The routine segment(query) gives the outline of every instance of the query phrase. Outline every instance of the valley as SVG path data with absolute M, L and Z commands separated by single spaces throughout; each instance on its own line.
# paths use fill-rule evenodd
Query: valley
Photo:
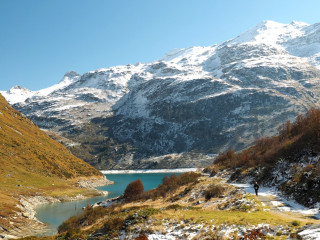
M 310 24 L 295 21 L 285 24 L 269 21 L 263 21 L 240 35 L 221 43 L 203 47 L 198 46 L 173 50 L 160 59 L 151 62 L 122 65 L 94 70 L 83 74 L 72 71 L 66 73 L 58 84 L 34 92 L 16 85 L 7 91 L 0 92 L 0 239 L 20 238 L 37 239 L 47 226 L 36 218 L 35 209 L 42 204 L 72 201 L 76 204 L 81 200 L 89 206 L 81 205 L 79 215 L 73 216 L 73 212 L 54 226 L 59 225 L 57 235 L 44 236 L 40 239 L 259 239 L 319 239 L 320 164 L 320 23 Z M 180 175 L 162 176 L 161 185 L 143 188 L 149 183 L 138 180 L 132 182 L 115 195 L 106 196 L 105 186 L 113 183 L 104 176 L 102 171 L 127 170 L 125 176 L 117 173 L 121 180 L 115 181 L 115 185 L 131 175 L 133 170 L 140 170 L 143 178 L 152 170 L 179 169 Z M 253 196 L 252 186 L 256 180 L 260 186 L 260 196 Z M 192 168 L 198 171 L 182 173 L 182 168 Z M 72 202 L 65 209 L 77 208 Z

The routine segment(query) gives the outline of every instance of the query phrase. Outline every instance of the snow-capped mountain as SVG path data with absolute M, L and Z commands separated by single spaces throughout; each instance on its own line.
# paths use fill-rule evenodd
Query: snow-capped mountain
M 49 88 L 34 92 L 16 86 L 7 92 L 1 92 L 7 100 L 42 128 L 52 130 L 74 141 L 71 150 L 93 164 L 102 168 L 141 167 L 142 163 L 151 161 L 152 165 L 143 165 L 147 167 L 161 167 L 163 163 L 145 158 L 151 156 L 197 150 L 215 153 L 231 148 L 238 150 L 250 145 L 259 137 L 275 134 L 278 125 L 287 120 L 292 119 L 299 113 L 303 113 L 312 107 L 319 107 L 320 99 L 320 24 L 311 25 L 299 22 L 287 24 L 265 21 L 231 40 L 208 47 L 193 47 L 171 51 L 163 58 L 154 62 L 112 67 L 89 72 L 82 75 L 72 72 L 67 73 L 60 83 Z M 73 149 L 77 142 L 82 144 L 86 151 Z

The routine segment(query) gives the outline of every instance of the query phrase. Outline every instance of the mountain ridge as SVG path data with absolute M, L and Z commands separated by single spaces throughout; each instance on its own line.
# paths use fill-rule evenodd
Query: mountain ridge
M 251 145 L 257 138 L 267 135 L 275 135 L 276 126 L 289 119 L 293 119 L 297 114 L 304 113 L 310 108 L 319 106 L 320 92 L 319 86 L 320 72 L 320 44 L 315 40 L 320 34 L 320 25 L 294 22 L 286 25 L 266 20 L 244 33 L 228 41 L 208 47 L 192 47 L 170 51 L 162 59 L 148 63 L 131 64 L 100 69 L 80 75 L 72 71 L 65 75 L 64 80 L 53 87 L 35 92 L 33 96 L 19 102 L 11 100 L 14 107 L 25 114 L 40 127 L 56 132 L 82 146 L 83 150 L 70 148 L 73 152 L 98 168 L 140 168 L 139 161 L 148 158 L 150 163 L 144 167 L 162 167 L 160 162 L 155 163 L 151 157 L 194 150 L 204 153 L 217 153 L 231 147 L 239 150 Z M 2 92 L 8 100 L 16 98 L 8 92 Z M 194 162 L 182 167 L 193 167 L 198 162 Z M 122 149 L 120 153 L 112 149 Z

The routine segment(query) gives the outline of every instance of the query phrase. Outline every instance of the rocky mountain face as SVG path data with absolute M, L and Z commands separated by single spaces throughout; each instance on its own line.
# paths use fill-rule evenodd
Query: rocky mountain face
M 172 51 L 160 60 L 149 63 L 111 67 L 90 72 L 80 75 L 74 72 L 68 72 L 61 82 L 49 88 L 34 92 L 18 87 L 2 93 L 14 107 L 28 116 L 40 127 L 48 130 L 74 153 L 99 168 L 107 169 L 114 168 L 145 168 L 170 167 L 167 156 L 179 163 L 182 152 L 194 151 L 201 160 L 181 161 L 181 167 L 206 165 L 209 159 L 198 152 L 214 154 L 229 148 L 240 150 L 252 144 L 257 138 L 268 135 L 274 135 L 276 127 L 283 122 L 313 107 L 319 107 L 320 91 L 320 24 L 309 24 L 297 22 L 285 24 L 268 21 L 261 23 L 244 33 L 231 40 L 208 47 L 194 47 Z M 166 155 L 160 159 L 153 156 Z

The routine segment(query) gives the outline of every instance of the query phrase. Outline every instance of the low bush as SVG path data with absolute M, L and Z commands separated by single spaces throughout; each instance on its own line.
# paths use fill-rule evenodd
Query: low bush
M 120 230 L 121 230 L 124 223 L 125 219 L 124 219 L 120 217 L 113 217 L 115 218 L 110 218 L 106 220 L 101 230 L 100 231 L 104 234 L 106 234 L 110 236 L 111 237 L 116 237 L 116 236 Z
M 138 199 L 141 194 L 143 193 L 144 189 L 144 187 L 142 181 L 140 179 L 136 179 L 138 180 L 132 182 L 128 184 L 124 192 L 124 197 L 126 201 L 132 201 Z
M 161 197 L 165 197 L 170 193 L 174 191 L 180 187 L 189 184 L 194 184 L 198 182 L 198 178 L 202 175 L 199 173 L 192 172 L 188 172 L 182 174 L 178 176 L 174 175 L 169 176 L 171 177 L 166 176 L 163 178 L 162 183 L 156 188 L 148 191 L 144 193 L 141 197 L 144 199 L 155 199 Z
M 205 199 L 208 200 L 214 197 L 217 197 L 223 194 L 225 190 L 225 189 L 222 185 L 218 184 L 212 184 L 210 185 L 209 185 L 207 189 L 205 191 Z
M 84 211 L 83 213 L 78 216 L 74 216 L 63 222 L 58 228 L 58 233 L 79 231 L 81 227 L 83 227 L 88 226 L 94 223 L 98 219 L 105 216 L 109 216 L 114 214 L 116 210 L 112 207 L 110 208 L 106 208 L 100 207 L 92 208 L 91 206 L 87 206 Z
M 294 220 L 294 221 L 290 223 L 294 226 L 300 226 L 301 224 L 302 223 L 296 220 Z
M 177 204 L 173 204 L 168 206 L 164 209 L 169 210 L 179 210 L 184 208 L 180 205 L 178 204 Z
M 128 201 L 143 200 L 153 199 L 154 200 L 160 197 L 166 197 L 168 193 L 170 193 L 174 191 L 180 187 L 189 184 L 194 184 L 198 182 L 198 178 L 202 175 L 199 173 L 192 172 L 188 172 L 180 175 L 179 176 L 175 175 L 171 175 L 170 177 L 166 176 L 162 179 L 162 184 L 155 188 L 144 192 L 141 191 L 141 186 L 140 188 L 136 187 L 140 185 L 140 183 L 130 183 L 127 187 L 124 194 L 124 198 Z
M 140 223 L 144 223 L 149 217 L 150 216 L 159 213 L 159 209 L 151 208 L 144 208 L 134 212 L 128 216 L 125 220 L 123 225 L 124 227 L 125 228 L 132 225 Z
M 135 240 L 148 240 L 148 237 L 143 233 L 142 232 L 139 236 L 134 239 Z
M 220 154 L 213 163 L 217 166 L 224 168 L 250 167 L 254 167 L 258 165 L 273 165 L 280 159 L 294 159 L 294 156 L 300 154 L 307 149 L 312 152 L 316 153 L 320 151 L 320 109 L 310 109 L 304 116 L 298 115 L 294 123 L 288 121 L 282 124 L 278 129 L 278 136 L 262 138 L 257 140 L 255 145 L 236 154 L 232 149 Z M 207 170 L 213 167 L 210 166 Z
M 219 171 L 220 170 L 216 167 L 218 166 L 210 166 L 206 167 L 204 170 L 203 168 L 203 173 L 205 173 L 209 174 L 210 177 L 214 177 Z

